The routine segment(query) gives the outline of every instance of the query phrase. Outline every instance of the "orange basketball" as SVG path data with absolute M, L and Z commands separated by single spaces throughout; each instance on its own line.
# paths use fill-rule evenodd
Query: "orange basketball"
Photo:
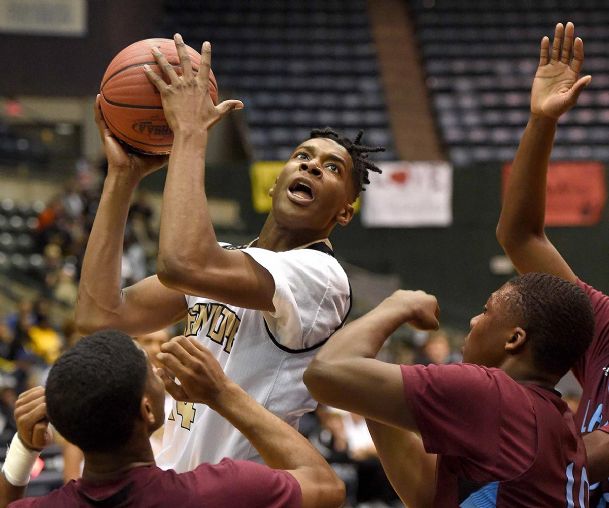
M 163 76 L 150 50 L 156 45 L 174 67 L 179 76 L 182 72 L 174 40 L 158 38 L 139 41 L 129 46 L 116 55 L 109 65 L 103 77 L 100 88 L 100 100 L 102 113 L 109 128 L 115 136 L 138 151 L 151 154 L 170 154 L 173 141 L 173 134 L 166 122 L 162 107 L 160 94 L 147 78 L 142 66 L 148 64 L 154 72 Z M 210 69 L 210 93 L 213 103 L 218 104 L 218 91 L 216 78 Z M 198 71 L 200 60 L 200 53 L 187 45 L 187 50 L 191 60 L 193 71 Z

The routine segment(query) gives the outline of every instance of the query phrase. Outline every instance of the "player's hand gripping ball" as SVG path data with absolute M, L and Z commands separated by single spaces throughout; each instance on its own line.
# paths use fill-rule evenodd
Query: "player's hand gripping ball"
M 129 46 L 116 55 L 108 67 L 103 77 L 100 88 L 100 104 L 104 119 L 113 135 L 139 152 L 151 154 L 170 154 L 173 141 L 173 134 L 167 123 L 164 115 L 159 92 L 146 76 L 143 67 L 146 63 L 160 76 L 164 75 L 159 68 L 151 52 L 151 48 L 158 47 L 179 75 L 183 74 L 174 41 L 170 39 L 157 38 L 139 41 Z M 209 92 L 214 104 L 218 104 L 218 86 L 214 75 L 210 68 L 209 79 L 210 83 Z M 191 47 L 186 46 L 194 73 L 198 71 L 201 55 Z

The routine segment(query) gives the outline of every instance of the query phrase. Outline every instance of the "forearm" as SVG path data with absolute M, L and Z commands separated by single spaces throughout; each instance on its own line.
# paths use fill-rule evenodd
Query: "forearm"
M 223 391 L 222 400 L 211 407 L 239 430 L 258 451 L 266 464 L 270 467 L 276 469 L 294 470 L 304 467 L 313 467 L 330 468 L 310 443 L 295 429 L 264 408 L 237 385 L 233 383 Z
M 172 283 L 175 278 L 181 274 L 188 274 L 188 270 L 197 270 L 201 264 L 209 259 L 209 253 L 219 249 L 208 208 L 204 185 L 205 173 L 205 158 L 208 132 L 198 133 L 176 133 L 164 189 L 161 219 L 158 261 L 159 275 L 162 281 Z
M 413 432 L 399 429 L 371 420 L 366 420 L 366 422 L 385 472 L 390 482 L 404 504 L 413 508 L 419 508 L 432 506 L 435 493 L 436 455 L 427 453 L 419 436 Z
M 123 300 L 121 289 L 121 264 L 125 231 L 130 201 L 137 182 L 125 175 L 109 175 L 105 181 L 99 205 L 84 256 L 76 313 L 77 325 L 81 331 L 87 332 L 100 327 L 114 326 L 120 318 L 120 311 Z
M 19 499 L 23 498 L 25 494 L 26 486 L 15 486 L 10 483 L 3 474 L 0 474 L 0 508 L 5 508 L 10 503 Z
M 323 346 L 316 356 L 316 360 L 327 362 L 337 361 L 354 358 L 375 358 L 388 337 L 401 325 L 406 321 L 409 313 L 408 309 L 404 309 L 404 313 L 400 314 L 388 310 L 383 302 L 370 312 L 337 331 Z
M 523 135 L 512 166 L 508 188 L 503 200 L 503 205 L 497 229 L 497 237 L 502 245 L 507 244 L 511 241 L 522 241 L 527 236 L 542 236 L 544 230 L 547 171 L 556 130 L 556 121 L 547 117 L 531 115 Z

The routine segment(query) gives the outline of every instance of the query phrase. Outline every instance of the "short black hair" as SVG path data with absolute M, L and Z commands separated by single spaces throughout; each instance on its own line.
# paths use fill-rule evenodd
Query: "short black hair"
M 534 364 L 541 371 L 563 376 L 584 353 L 592 341 L 594 330 L 594 315 L 589 299 L 583 290 L 575 284 L 550 274 L 536 273 L 530 273 L 514 278 L 506 285 L 515 292 L 516 298 L 510 298 L 523 320 L 523 326 L 532 347 Z
M 357 135 L 353 141 L 346 137 L 341 135 L 331 128 L 327 127 L 322 129 L 313 129 L 310 135 L 312 139 L 317 138 L 327 138 L 332 140 L 344 147 L 351 156 L 353 163 L 353 168 L 352 173 L 356 199 L 361 192 L 365 190 L 364 186 L 370 183 L 369 178 L 369 171 L 382 173 L 382 170 L 372 162 L 367 159 L 369 153 L 381 152 L 385 151 L 385 147 L 380 146 L 374 147 L 359 144 L 364 132 L 363 130 L 359 130 Z
M 146 384 L 148 364 L 145 353 L 137 347 L 131 337 L 117 330 L 107 330 L 97 332 L 80 340 L 76 345 L 61 356 L 50 370 L 46 386 L 47 413 L 50 421 L 62 436 L 79 447 L 85 452 L 110 451 L 120 448 L 131 438 Z

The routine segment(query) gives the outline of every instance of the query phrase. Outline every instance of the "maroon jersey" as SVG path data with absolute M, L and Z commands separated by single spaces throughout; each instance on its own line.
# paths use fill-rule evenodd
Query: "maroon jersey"
M 217 465 L 203 464 L 192 471 L 179 474 L 172 470 L 165 471 L 155 466 L 145 466 L 132 469 L 119 480 L 101 485 L 94 485 L 82 480 L 73 481 L 43 497 L 23 499 L 10 504 L 10 508 L 39 507 L 60 507 L 65 508 L 78 507 L 111 506 L 119 508 L 136 507 L 159 507 L 186 508 L 225 507 L 296 508 L 302 505 L 300 486 L 294 477 L 285 471 L 273 470 L 266 466 L 251 462 L 224 459 Z
M 575 365 L 572 370 L 576 378 L 582 386 L 583 392 L 576 416 L 576 423 L 581 433 L 585 434 L 598 429 L 609 433 L 609 386 L 608 382 L 609 370 L 609 297 L 601 292 L 578 280 L 577 284 L 583 289 L 590 299 L 595 314 L 595 332 L 593 340 L 583 357 Z M 609 506 L 609 480 L 607 479 L 602 482 L 591 485 L 590 490 L 590 506 L 595 508 Z
M 518 383 L 501 370 L 466 364 L 401 366 L 407 404 L 411 407 L 427 453 L 439 454 L 434 507 L 449 508 L 499 507 L 503 508 L 588 507 L 588 484 L 585 470 L 586 460 L 584 444 L 576 429 L 572 413 L 556 391 L 526 383 Z

